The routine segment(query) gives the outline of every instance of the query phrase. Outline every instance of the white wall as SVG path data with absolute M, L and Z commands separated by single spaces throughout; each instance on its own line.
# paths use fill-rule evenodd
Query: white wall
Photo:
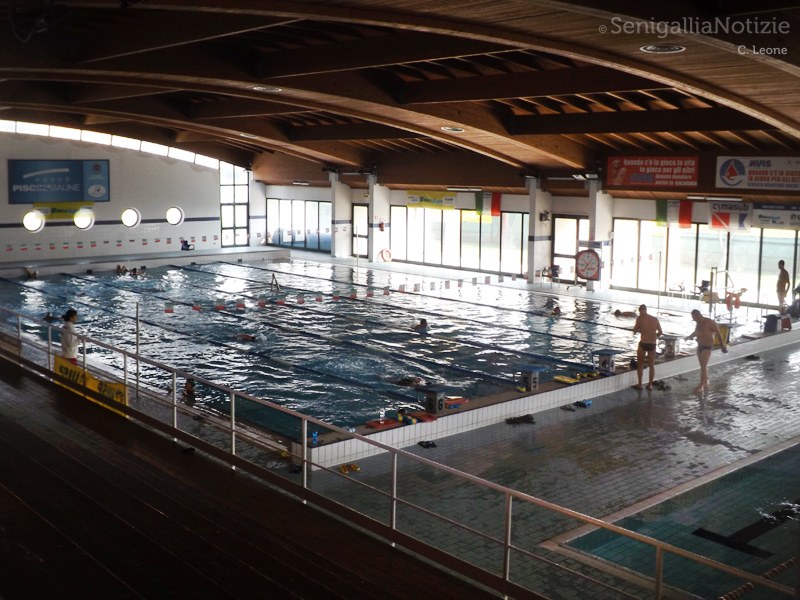
M 135 151 L 89 143 L 38 136 L 0 133 L 0 185 L 3 196 L 0 202 L 0 262 L 31 261 L 51 259 L 79 259 L 83 257 L 135 254 L 180 250 L 180 238 L 188 239 L 199 249 L 220 248 L 219 203 L 219 171 L 181 161 Z M 96 223 L 90 230 L 78 230 L 71 221 L 50 221 L 39 233 L 30 233 L 22 227 L 22 217 L 33 206 L 8 204 L 8 159 L 72 159 L 77 160 L 108 159 L 110 166 L 110 202 L 94 203 Z M 136 228 L 125 227 L 120 221 L 121 212 L 128 207 L 136 207 L 142 213 L 142 223 Z M 165 219 L 166 208 L 177 206 L 184 210 L 185 222 L 178 226 L 170 226 Z

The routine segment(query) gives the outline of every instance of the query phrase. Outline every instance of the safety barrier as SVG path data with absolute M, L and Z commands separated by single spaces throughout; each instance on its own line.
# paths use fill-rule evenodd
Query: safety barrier
M 654 553 L 654 577 L 636 577 L 636 583 L 652 591 L 652 598 L 659 599 L 665 595 L 665 557 L 671 555 L 793 598 L 795 589 L 581 513 L 434 462 L 215 383 L 195 376 L 198 383 L 230 398 L 229 415 L 210 414 L 178 401 L 178 378 L 191 378 L 192 374 L 91 338 L 80 337 L 83 351 L 79 363 L 84 372 L 97 368 L 87 364 L 87 344 L 94 350 L 116 355 L 118 370 L 101 374 L 104 379 L 117 379 L 129 393 L 128 406 L 86 389 L 81 392 L 147 427 L 161 431 L 289 493 L 303 501 L 313 503 L 358 526 L 422 556 L 506 596 L 533 598 L 538 579 L 529 566 L 539 564 L 579 579 L 588 598 L 593 585 L 617 591 L 621 596 L 637 597 L 596 578 L 571 569 L 537 553 L 537 542 L 526 547 L 525 515 L 541 520 L 540 508 L 556 520 L 566 518 L 642 543 Z M 80 378 L 64 378 L 53 369 L 56 348 L 52 341 L 52 325 L 0 307 L 0 332 L 6 342 L 0 348 L 0 356 L 44 377 L 80 388 Z M 382 485 L 365 483 L 352 476 L 357 468 L 332 469 L 316 463 L 314 453 L 318 429 L 328 430 L 351 442 L 380 447 L 384 456 Z M 491 505 L 496 507 L 497 518 L 493 528 L 476 528 L 469 510 L 459 517 L 427 491 L 411 466 L 435 473 L 434 482 L 443 477 L 453 478 L 466 488 L 462 496 L 471 498 L 473 486 L 492 498 Z M 277 439 L 252 429 L 236 415 L 246 401 L 284 414 L 300 422 L 300 441 L 293 454 Z M 158 369 L 169 375 L 169 393 L 144 389 L 130 376 L 134 364 L 136 374 L 140 368 Z M 297 469 L 280 469 L 266 467 L 285 455 Z M 47 343 L 23 331 L 32 326 L 47 329 Z M 315 486 L 312 467 L 331 477 Z M 496 558 L 483 559 L 487 550 L 496 553 Z

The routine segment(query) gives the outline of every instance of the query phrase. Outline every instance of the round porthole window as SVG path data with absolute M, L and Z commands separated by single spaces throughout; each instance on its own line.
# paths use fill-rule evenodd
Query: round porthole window
M 93 211 L 87 208 L 80 208 L 75 214 L 73 219 L 75 226 L 82 230 L 87 230 L 93 226 L 95 219 Z
M 33 210 L 26 213 L 23 217 L 22 223 L 26 230 L 30 232 L 39 232 L 44 228 L 45 222 L 44 214 L 37 210 Z
M 121 222 L 127 227 L 135 227 L 139 225 L 141 221 L 141 213 L 137 209 L 133 208 L 126 208 L 121 215 Z
M 184 218 L 184 213 L 182 209 L 178 207 L 172 207 L 167 210 L 166 215 L 166 219 L 169 224 L 174 225 L 179 225 L 183 222 Z

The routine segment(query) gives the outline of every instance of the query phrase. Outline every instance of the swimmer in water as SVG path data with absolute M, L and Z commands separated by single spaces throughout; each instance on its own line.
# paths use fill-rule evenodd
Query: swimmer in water
M 392 384 L 405 387 L 417 387 L 425 385 L 425 380 L 418 376 L 410 376 L 408 377 L 404 377 L 391 381 Z
M 239 333 L 234 336 L 235 339 L 239 341 L 256 341 L 256 335 L 244 333 Z
M 550 316 L 557 317 L 561 316 L 562 312 L 559 306 L 555 306 L 552 310 L 550 314 Z
M 190 406 L 194 406 L 196 398 L 195 393 L 195 380 L 192 378 L 187 378 L 184 386 L 182 398 L 185 403 Z
M 634 318 L 638 316 L 637 311 L 622 311 L 618 309 L 613 312 L 615 317 L 620 318 Z
M 421 318 L 418 324 L 412 327 L 412 330 L 416 331 L 420 333 L 427 333 L 428 327 L 428 323 L 426 319 L 425 318 Z

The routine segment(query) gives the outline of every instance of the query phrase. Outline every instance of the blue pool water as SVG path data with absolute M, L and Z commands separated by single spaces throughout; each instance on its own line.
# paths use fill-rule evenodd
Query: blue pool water
M 795 446 L 784 451 L 662 503 L 655 507 L 616 522 L 621 526 L 755 574 L 764 574 L 773 569 L 778 573 L 772 580 L 792 587 L 796 582 L 798 565 L 785 569 L 778 567 L 797 555 L 800 544 L 800 465 L 800 447 Z M 655 558 L 653 551 L 637 542 L 603 530 L 598 530 L 571 541 L 568 545 L 651 577 L 654 573 Z M 741 584 L 740 580 L 672 555 L 666 555 L 664 566 L 665 582 L 704 598 L 716 598 L 731 591 Z M 766 600 L 781 597 L 776 592 L 762 588 L 747 592 L 747 599 Z
M 354 426 L 379 417 L 380 412 L 423 402 L 414 390 L 391 383 L 394 379 L 422 376 L 428 384 L 442 385 L 448 395 L 478 397 L 513 389 L 520 365 L 537 364 L 548 368 L 541 379 L 590 369 L 592 351 L 607 348 L 625 351 L 633 349 L 632 321 L 620 321 L 611 314 L 615 308 L 603 302 L 538 293 L 523 289 L 452 281 L 447 287 L 445 280 L 296 260 L 289 263 L 254 265 L 223 263 L 149 269 L 139 278 L 111 273 L 51 276 L 38 281 L 10 280 L 0 281 L 0 304 L 38 318 L 48 311 L 60 316 L 68 306 L 78 308 L 80 333 L 134 351 L 137 307 L 140 315 L 140 350 L 143 355 L 340 426 Z M 200 395 L 198 402 L 224 411 L 224 399 Z M 410 328 L 424 317 L 431 323 L 428 335 L 420 335 Z M 143 373 L 145 383 L 162 388 L 167 381 Z M 273 273 L 278 277 L 283 298 L 269 289 Z M 564 313 L 559 319 L 548 316 L 556 302 Z M 237 339 L 238 333 L 256 336 L 254 342 Z M 29 325 L 30 332 L 45 336 L 43 329 Z M 164 312 L 168 301 L 173 304 L 173 313 Z M 304 304 L 297 304 L 298 293 L 306 296 Z M 103 353 L 94 353 L 94 360 L 104 361 Z M 413 293 L 398 293 L 401 285 Z M 346 297 L 356 289 L 356 300 Z

